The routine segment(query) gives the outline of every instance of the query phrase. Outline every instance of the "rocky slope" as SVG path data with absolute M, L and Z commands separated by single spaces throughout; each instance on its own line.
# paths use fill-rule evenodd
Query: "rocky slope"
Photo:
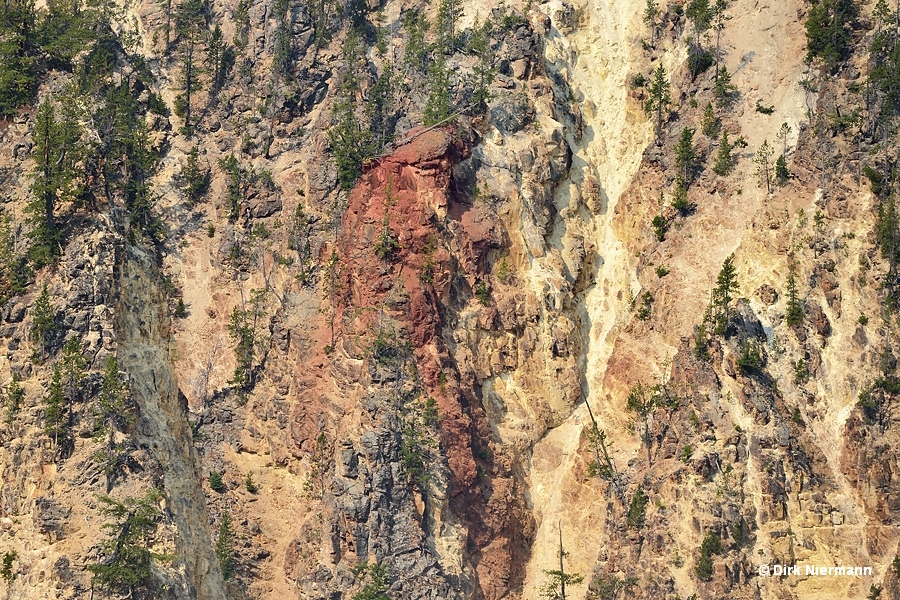
M 897 500 L 895 315 L 885 304 L 894 269 L 879 248 L 886 200 L 863 168 L 879 168 L 887 141 L 858 133 L 840 117 L 855 112 L 868 46 L 876 31 L 868 6 L 850 27 L 856 50 L 838 69 L 805 62 L 806 2 L 728 2 L 722 14 L 718 56 L 734 87 L 724 102 L 713 65 L 692 74 L 688 47 L 697 26 L 680 3 L 660 3 L 653 34 L 638 0 L 507 5 L 387 3 L 214 2 L 203 8 L 204 33 L 218 24 L 234 55 L 223 81 L 216 83 L 207 66 L 193 100 L 193 131 L 185 130 L 184 111 L 153 110 L 154 102 L 183 108 L 185 32 L 172 24 L 179 5 L 133 2 L 113 28 L 119 37 L 108 87 L 124 82 L 160 162 L 149 178 L 158 229 L 137 226 L 130 191 L 101 194 L 100 175 L 85 184 L 94 200 L 60 204 L 66 227 L 59 257 L 34 273 L 3 307 L 1 376 L 21 382 L 22 400 L 7 386 L 0 449 L 0 556 L 10 556 L 6 597 L 365 598 L 382 587 L 389 598 L 532 599 L 548 597 L 563 545 L 567 598 L 899 598 Z M 154 533 L 141 542 L 155 553 L 146 586 L 101 586 L 89 568 L 115 559 L 100 543 L 110 532 L 101 497 L 134 498 L 158 488 Z M 27 247 L 37 111 L 29 104 L 0 126 L 0 166 L 13 255 Z M 110 434 L 123 454 L 113 470 L 104 466 L 97 409 L 108 355 L 125 374 L 135 416 Z M 425 59 L 446 68 L 452 118 L 432 119 L 440 76 L 415 64 L 416 8 L 434 23 L 423 39 L 436 41 L 446 7 L 458 9 L 453 52 L 429 51 Z M 78 339 L 86 370 L 66 406 L 72 443 L 54 445 L 47 429 L 54 366 L 65 364 L 64 341 Z M 386 142 L 366 157 L 348 186 L 336 136 L 344 108 Z M 871 566 L 864 577 L 760 576 L 760 565 Z M 765 141 L 786 157 L 790 177 L 767 190 L 753 160 Z M 657 68 L 664 68 L 673 99 L 659 130 L 645 106 Z M 35 99 L 57 98 L 84 72 L 49 66 Z M 55 316 L 44 359 L 35 333 L 45 284 Z M 736 279 L 719 321 L 712 291 L 729 256 Z M 678 177 L 677 145 L 685 127 L 694 131 L 689 184 Z M 729 174 L 712 169 L 722 142 L 718 128 L 739 140 Z M 193 199 L 188 192 L 192 160 L 210 174 Z M 97 119 L 82 118 L 86 138 L 106 139 Z M 487 62 L 493 69 L 484 105 L 477 98 Z M 717 46 L 715 27 L 700 39 L 709 50 Z M 684 184 L 688 206 L 671 205 Z M 490 18 L 483 50 L 477 37 Z M 717 124 L 703 119 L 708 102 Z

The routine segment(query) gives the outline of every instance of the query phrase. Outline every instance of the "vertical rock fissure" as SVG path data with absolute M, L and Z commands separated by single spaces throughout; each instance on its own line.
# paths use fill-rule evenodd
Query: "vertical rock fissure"
M 120 290 L 117 314 L 118 359 L 121 367 L 129 374 L 132 392 L 139 409 L 140 417 L 137 426 L 138 444 L 149 449 L 162 468 L 164 492 L 176 527 L 176 566 L 184 569 L 188 597 L 200 600 L 224 598 L 223 580 L 213 552 L 205 499 L 202 491 L 200 470 L 187 417 L 187 408 L 178 391 L 170 355 L 170 320 L 166 295 L 163 288 L 161 274 L 150 255 L 129 246 L 124 252 L 119 277 Z

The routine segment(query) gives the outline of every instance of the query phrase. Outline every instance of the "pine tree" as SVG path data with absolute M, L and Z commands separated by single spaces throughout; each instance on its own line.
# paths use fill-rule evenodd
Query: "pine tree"
M 55 214 L 57 205 L 62 200 L 74 197 L 77 191 L 74 185 L 76 178 L 76 164 L 80 160 L 81 144 L 81 130 L 71 103 L 64 104 L 59 118 L 51 100 L 46 98 L 38 108 L 35 123 L 32 153 L 35 166 L 32 172 L 33 182 L 31 188 L 35 198 L 24 209 L 32 216 L 28 219 L 33 229 L 28 233 L 32 243 L 29 253 L 32 260 L 38 267 L 48 264 L 60 252 L 61 232 Z
M 365 565 L 359 565 L 353 568 L 354 575 L 366 582 L 364 586 L 360 591 L 353 595 L 352 600 L 390 600 L 388 593 L 390 586 L 390 578 L 386 567 L 380 563 L 373 563 Z
M 676 180 L 680 182 L 683 187 L 688 188 L 693 179 L 693 171 L 697 157 L 693 144 L 693 130 L 688 127 L 683 128 L 678 142 L 675 148 Z
M 115 431 L 125 431 L 134 421 L 135 417 L 134 413 L 135 407 L 133 400 L 130 395 L 129 387 L 114 355 L 109 355 L 105 360 L 102 375 L 102 381 L 95 414 L 96 420 L 95 436 L 107 435 Z
M 812 61 L 819 57 L 827 66 L 832 68 L 849 55 L 852 49 L 852 38 L 849 25 L 856 17 L 858 11 L 855 0 L 822 0 L 810 7 L 805 25 L 807 41 L 807 60 Z
M 80 339 L 76 336 L 72 336 L 66 340 L 62 352 L 61 366 L 64 386 L 65 394 L 70 404 L 80 399 L 81 385 L 86 376 L 87 361 L 82 353 L 83 348 Z
M 404 12 L 402 20 L 402 25 L 408 36 L 404 52 L 404 65 L 415 72 L 425 73 L 427 69 L 428 58 L 430 54 L 430 46 L 424 39 L 430 28 L 430 24 L 425 14 L 417 9 L 412 9 Z
M 232 527 L 232 521 L 229 510 L 225 509 L 222 513 L 215 546 L 215 552 L 219 561 L 220 567 L 223 577 L 226 581 L 232 578 L 234 574 L 234 533 Z
M 564 550 L 561 524 L 558 524 L 559 534 L 559 547 L 558 551 L 559 565 L 559 569 L 544 571 L 548 578 L 548 582 L 539 590 L 539 596 L 548 600 L 567 600 L 566 586 L 579 585 L 583 580 L 583 576 L 576 573 L 566 573 L 564 563 L 564 559 L 570 554 Z
M 7 411 L 6 420 L 6 424 L 11 424 L 20 409 L 25 396 L 25 390 L 21 387 L 19 375 L 14 373 L 12 379 L 6 389 L 6 407 Z
M 332 157 L 336 164 L 338 173 L 338 181 L 342 189 L 349 190 L 362 173 L 362 163 L 369 154 L 368 149 L 371 139 L 371 134 L 363 125 L 362 121 L 356 116 L 353 102 L 345 99 L 336 101 L 332 109 L 331 126 L 327 132 L 327 136 Z
M 651 35 L 651 44 L 655 43 L 658 27 L 657 18 L 659 14 L 659 9 L 656 0 L 646 0 L 646 3 L 643 15 L 643 22 L 649 27 Z
M 644 108 L 649 113 L 656 113 L 656 128 L 657 144 L 661 145 L 662 141 L 660 137 L 661 135 L 664 114 L 672 103 L 668 78 L 664 67 L 660 64 L 654 73 L 648 92 L 648 96 Z
M 704 111 L 701 122 L 701 130 L 704 135 L 711 138 L 715 137 L 717 135 L 719 128 L 719 122 L 714 110 L 712 102 L 708 102 L 704 109 Z
M 732 294 L 738 290 L 737 272 L 734 266 L 734 254 L 730 254 L 725 260 L 716 280 L 717 286 L 713 289 L 712 298 L 714 309 L 713 315 L 715 319 L 715 324 L 714 335 L 724 335 L 727 322 L 728 312 L 732 298 Z
M 235 349 L 236 365 L 233 378 L 228 382 L 242 389 L 249 388 L 255 356 L 255 332 L 248 311 L 242 310 L 235 307 L 232 312 L 231 318 L 227 327 L 230 335 L 235 342 Z
M 679 212 L 683 217 L 690 213 L 693 207 L 688 198 L 687 190 L 683 183 L 677 180 L 676 179 L 671 203 L 673 208 Z
M 257 327 L 258 321 L 261 316 L 266 296 L 265 290 L 253 290 L 249 309 L 234 308 L 227 328 L 230 336 L 235 343 L 235 350 L 236 365 L 233 377 L 228 383 L 236 386 L 241 394 L 245 393 L 253 387 L 255 363 L 257 348 Z
M 731 76 L 728 71 L 726 66 L 723 65 L 717 70 L 714 88 L 714 94 L 718 106 L 723 107 L 728 107 L 733 100 L 733 96 L 737 89 L 731 82 Z
M 785 318 L 787 325 L 793 327 L 802 324 L 804 316 L 803 308 L 798 296 L 795 274 L 795 269 L 792 263 L 789 268 L 789 273 L 786 286 L 787 290 L 787 305 L 785 313 Z
M 898 213 L 894 196 L 892 195 L 878 205 L 876 232 L 876 238 L 882 257 L 888 260 L 889 272 L 885 283 L 891 296 L 895 294 L 897 265 L 900 260 L 900 213 Z
M 33 343 L 37 346 L 35 350 L 35 356 L 42 362 L 46 359 L 47 353 L 51 342 L 57 330 L 56 321 L 56 312 L 50 303 L 48 288 L 46 284 L 44 284 L 41 292 L 35 301 L 33 312 L 33 318 L 30 336 Z
M 492 57 L 490 45 L 490 40 L 492 25 L 489 19 L 479 26 L 477 16 L 468 43 L 468 48 L 471 53 L 478 57 L 479 61 L 474 68 L 475 81 L 472 96 L 472 102 L 478 110 L 485 111 L 487 107 L 487 103 L 492 96 L 489 90 L 490 86 L 494 79 L 495 71 L 492 61 Z
M 207 36 L 206 63 L 210 78 L 210 91 L 213 96 L 219 92 L 224 86 L 226 82 L 229 70 L 233 61 L 233 49 L 225 42 L 223 34 L 220 27 L 217 23 Z
M 182 190 L 188 200 L 193 204 L 197 203 L 207 191 L 209 180 L 210 171 L 201 168 L 199 160 L 199 150 L 197 146 L 193 146 L 188 154 L 186 162 L 181 175 L 183 183 Z
M 759 148 L 753 161 L 757 166 L 756 174 L 765 185 L 767 193 L 771 193 L 771 169 L 770 164 L 774 151 L 765 139 L 763 143 Z
M 787 163 L 784 155 L 782 153 L 777 159 L 775 165 L 775 177 L 778 183 L 781 184 L 785 183 L 790 177 L 790 173 L 787 167 Z
M 631 389 L 627 398 L 625 408 L 627 412 L 635 414 L 641 420 L 641 438 L 647 450 L 648 464 L 652 464 L 652 440 L 650 434 L 650 421 L 653 414 L 659 404 L 659 396 L 640 382 Z
M 4 303 L 11 298 L 25 292 L 26 284 L 30 274 L 27 257 L 19 251 L 18 228 L 9 213 L 0 208 L 0 303 Z
M 185 121 L 181 132 L 189 138 L 193 133 L 192 108 L 192 94 L 199 89 L 200 81 L 200 71 L 199 66 L 201 62 L 198 56 L 206 22 L 204 4 L 202 0 L 187 0 L 179 6 L 176 16 L 176 32 L 179 42 L 179 54 L 182 69 L 181 92 L 176 99 L 176 113 Z
M 151 489 L 142 498 L 129 497 L 119 501 L 106 496 L 99 496 L 101 514 L 110 520 L 100 527 L 109 535 L 100 545 L 102 559 L 96 563 L 88 565 L 87 570 L 93 574 L 91 586 L 133 596 L 135 591 L 148 588 L 152 580 L 152 562 L 166 560 L 166 556 L 150 551 L 150 545 L 163 515 L 158 505 L 163 496 L 157 489 Z
M 449 118 L 452 113 L 450 82 L 450 76 L 444 58 L 440 57 L 430 66 L 428 79 L 429 91 L 423 115 L 423 121 L 426 126 L 434 125 L 443 122 Z
M 626 522 L 628 528 L 640 529 L 645 524 L 645 515 L 646 507 L 649 501 L 648 497 L 644 491 L 642 485 L 639 484 L 637 488 L 630 504 Z
M 692 22 L 695 31 L 698 37 L 708 31 L 712 23 L 712 19 L 714 15 L 713 9 L 710 5 L 709 0 L 690 0 L 687 4 L 685 11 L 685 16 Z
M 31 100 L 36 88 L 33 70 L 34 58 L 28 51 L 36 24 L 34 3 L 27 2 L 7 2 L 0 6 L 0 117 L 5 118 L 14 114 L 18 108 Z
M 721 137 L 719 141 L 719 146 L 716 159 L 713 170 L 717 175 L 724 176 L 731 172 L 734 166 L 734 161 L 732 155 L 733 145 L 730 143 L 727 130 L 723 129 Z
M 463 14 L 462 7 L 458 5 L 457 0 L 440 0 L 438 10 L 436 26 L 438 34 L 437 49 L 440 52 L 451 56 L 455 52 L 456 36 L 456 24 L 458 20 Z

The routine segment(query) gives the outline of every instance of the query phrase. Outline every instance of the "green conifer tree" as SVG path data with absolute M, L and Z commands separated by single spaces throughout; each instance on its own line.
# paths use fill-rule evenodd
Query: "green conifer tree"
M 434 125 L 443 122 L 449 118 L 452 113 L 452 108 L 450 82 L 450 75 L 444 59 L 440 55 L 429 69 L 428 85 L 429 91 L 423 115 L 423 121 L 426 126 Z
M 234 574 L 234 534 L 230 512 L 226 509 L 222 513 L 215 546 L 215 552 L 219 561 L 220 567 L 223 577 L 226 581 L 232 578 Z
M 767 193 L 771 193 L 772 189 L 771 181 L 772 177 L 771 163 L 771 159 L 775 151 L 768 143 L 766 139 L 755 154 L 754 162 L 757 166 L 756 173 L 760 180 L 765 186 Z
M 677 173 L 676 178 L 684 188 L 688 188 L 693 180 L 693 173 L 697 156 L 693 143 L 693 130 L 688 127 L 683 128 L 678 142 L 675 148 L 675 164 Z
M 11 381 L 7 387 L 6 392 L 6 407 L 7 411 L 6 420 L 7 425 L 11 424 L 20 409 L 26 393 L 20 384 L 21 381 L 18 375 L 14 373 Z
M 62 236 L 56 216 L 56 209 L 59 201 L 76 196 L 76 166 L 81 154 L 81 130 L 72 106 L 68 104 L 63 105 L 58 119 L 57 111 L 50 99 L 45 99 L 38 108 L 34 128 L 32 155 L 35 164 L 32 174 L 33 182 L 31 188 L 35 198 L 24 209 L 32 216 L 28 219 L 32 228 L 29 234 L 32 245 L 28 254 L 37 267 L 48 264 L 61 251 L 60 244 Z
M 798 296 L 794 267 L 792 263 L 789 268 L 789 273 L 786 286 L 787 290 L 787 304 L 785 314 L 785 319 L 787 324 L 792 327 L 802 324 L 804 315 L 803 308 Z
M 667 115 L 667 111 L 672 102 L 669 81 L 664 67 L 660 64 L 654 72 L 648 91 L 648 97 L 645 103 L 644 107 L 647 112 L 656 114 L 656 128 L 657 144 L 661 145 L 662 141 L 660 137 L 662 131 L 663 117 Z
M 712 313 L 715 320 L 714 335 L 724 335 L 727 322 L 728 312 L 733 294 L 739 289 L 736 269 L 734 265 L 734 254 L 730 254 L 725 260 L 716 280 L 716 286 L 713 290 L 712 295 L 712 299 L 714 309 Z
M 723 130 L 719 142 L 719 147 L 717 153 L 716 160 L 713 167 L 713 171 L 718 175 L 725 176 L 730 173 L 734 166 L 734 160 L 732 156 L 733 146 L 729 139 L 727 130 Z

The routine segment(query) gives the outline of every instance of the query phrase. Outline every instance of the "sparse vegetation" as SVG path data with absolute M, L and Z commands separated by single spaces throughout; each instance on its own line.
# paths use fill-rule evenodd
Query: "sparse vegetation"
M 652 311 L 652 304 L 654 300 L 653 295 L 648 291 L 644 291 L 639 298 L 640 301 L 637 310 L 636 315 L 639 320 L 644 321 L 648 320 L 650 318 Z
M 665 218 L 661 215 L 656 215 L 653 219 L 651 223 L 657 240 L 661 242 L 665 240 L 665 235 L 668 228 L 668 224 Z
M 491 290 L 488 283 L 484 280 L 479 280 L 476 284 L 474 293 L 480 304 L 484 306 L 491 306 Z
M 211 471 L 208 478 L 210 486 L 212 490 L 218 493 L 224 493 L 227 489 L 223 480 L 223 473 L 216 471 Z
M 2 565 L 0 565 L 0 576 L 8 586 L 15 580 L 17 575 L 13 570 L 13 564 L 18 556 L 16 550 L 7 550 L 2 557 Z

